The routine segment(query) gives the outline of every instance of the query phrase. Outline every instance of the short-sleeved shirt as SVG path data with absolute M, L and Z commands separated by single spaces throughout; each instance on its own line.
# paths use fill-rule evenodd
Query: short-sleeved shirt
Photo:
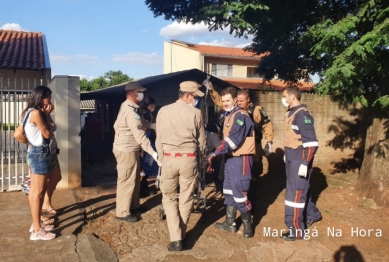
M 202 158 L 206 143 L 205 131 L 201 111 L 193 106 L 186 104 L 183 100 L 179 100 L 174 103 L 163 107 L 159 111 L 157 118 L 157 126 L 156 124 L 157 134 L 156 146 L 159 157 L 165 152 L 190 153 L 197 152 Z

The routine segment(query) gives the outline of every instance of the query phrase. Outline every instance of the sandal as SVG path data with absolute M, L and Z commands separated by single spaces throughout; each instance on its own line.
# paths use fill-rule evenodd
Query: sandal
M 47 217 L 51 217 L 56 215 L 57 213 L 58 212 L 54 209 L 53 208 L 49 209 L 42 209 L 41 214 L 42 215 Z
M 47 225 L 51 225 L 54 224 L 55 220 L 54 218 L 50 218 L 43 216 L 41 216 L 41 222 L 42 222 Z

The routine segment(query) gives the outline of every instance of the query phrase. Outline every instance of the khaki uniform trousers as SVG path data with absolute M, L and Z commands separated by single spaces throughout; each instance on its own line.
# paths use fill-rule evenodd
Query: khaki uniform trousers
M 140 205 L 140 199 L 139 195 L 140 191 L 140 157 L 138 151 L 134 152 L 128 152 L 120 151 L 113 149 L 114 154 L 117 162 L 117 167 L 118 177 L 117 182 L 116 205 L 116 217 L 125 217 L 129 215 L 131 210 L 138 208 Z
M 196 187 L 198 174 L 198 170 L 196 157 L 172 157 L 164 156 L 162 163 L 160 186 L 163 198 L 162 201 L 166 216 L 169 232 L 171 242 L 185 239 L 187 226 L 193 205 L 194 192 Z M 180 187 L 180 196 L 177 202 L 177 192 L 178 184 Z

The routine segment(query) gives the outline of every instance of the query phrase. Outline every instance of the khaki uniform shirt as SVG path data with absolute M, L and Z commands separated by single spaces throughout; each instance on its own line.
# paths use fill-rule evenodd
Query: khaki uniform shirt
M 200 110 L 188 104 L 181 100 L 177 100 L 176 102 L 161 108 L 158 114 L 156 124 L 157 135 L 156 146 L 159 160 L 163 158 L 163 153 L 168 153 L 172 152 L 179 153 L 197 153 L 200 158 L 203 158 L 203 156 L 206 144 L 206 139 L 202 115 Z
M 274 132 L 273 128 L 272 123 L 270 120 L 269 122 L 263 125 L 262 126 L 262 131 L 267 142 L 271 142 L 273 140 L 274 136 Z M 216 105 L 222 110 L 224 110 L 222 103 L 221 97 L 218 92 L 210 88 L 209 93 L 215 105 Z M 257 124 L 261 124 L 261 115 L 260 110 L 263 108 L 260 106 L 255 106 L 255 108 L 253 114 L 253 122 Z
M 155 152 L 151 146 L 150 142 L 145 133 L 144 130 L 147 126 L 146 121 L 142 121 L 142 116 L 136 113 L 134 109 L 139 109 L 139 106 L 135 103 L 127 99 L 127 100 L 122 103 L 116 120 L 114 124 L 115 134 L 113 148 L 119 151 L 130 152 L 138 151 L 141 148 L 149 154 L 151 155 Z

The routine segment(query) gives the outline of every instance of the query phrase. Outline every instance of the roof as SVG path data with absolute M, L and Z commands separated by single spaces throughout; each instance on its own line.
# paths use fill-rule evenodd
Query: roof
M 125 92 L 125 86 L 129 83 L 135 83 L 149 89 L 160 88 L 165 88 L 170 86 L 174 86 L 178 87 L 181 82 L 189 80 L 196 81 L 201 84 L 205 80 L 208 75 L 205 73 L 197 69 L 191 69 L 189 70 L 185 70 L 172 73 L 157 75 L 131 81 L 105 88 L 89 92 L 84 92 L 80 94 L 80 100 L 97 99 L 104 99 L 111 98 L 115 96 L 124 96 Z M 231 86 L 231 84 L 213 76 L 209 75 L 212 83 L 216 86 L 223 88 Z M 205 91 L 205 87 L 201 88 Z
M 30 70 L 43 70 L 50 67 L 50 65 L 44 33 L 36 32 L 13 31 L 9 30 L 0 30 L 0 68 L 5 69 L 15 69 Z
M 229 83 L 242 89 L 252 89 L 267 88 L 271 89 L 275 91 L 280 91 L 285 87 L 287 86 L 287 82 L 286 84 L 283 80 L 272 80 L 264 82 L 263 81 L 262 79 L 256 78 L 223 78 L 221 79 Z M 299 83 L 298 81 L 298 86 L 302 92 L 303 91 L 309 92 L 313 90 L 314 83 L 309 82 L 309 83 L 301 81 Z
M 81 100 L 80 103 L 80 108 L 83 109 L 95 109 L 95 100 Z
M 206 45 L 192 44 L 187 42 L 175 40 L 172 40 L 172 43 L 186 47 L 186 48 L 200 52 L 202 54 L 210 56 L 211 56 L 234 57 L 255 59 L 258 60 L 266 54 L 261 54 L 259 55 L 255 53 L 250 51 L 246 51 L 241 48 L 228 47 L 220 46 L 214 46 Z

